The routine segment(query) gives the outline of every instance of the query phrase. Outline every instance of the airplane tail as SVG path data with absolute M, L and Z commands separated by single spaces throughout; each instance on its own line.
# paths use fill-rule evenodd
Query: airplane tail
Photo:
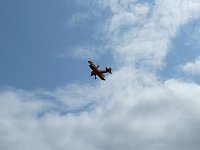
M 110 68 L 106 68 L 106 72 L 110 72 L 108 73 L 112 74 L 112 69 Z

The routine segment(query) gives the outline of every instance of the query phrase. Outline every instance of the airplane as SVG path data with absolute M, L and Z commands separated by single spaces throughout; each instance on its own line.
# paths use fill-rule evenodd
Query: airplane
M 95 76 L 95 79 L 97 79 L 96 74 L 101 80 L 105 80 L 105 78 L 103 77 L 105 77 L 104 73 L 108 73 L 112 74 L 112 69 L 110 68 L 105 68 L 105 70 L 100 70 L 98 69 L 99 65 L 96 66 L 92 61 L 88 61 L 89 65 L 89 67 L 93 70 L 91 72 L 91 76 Z

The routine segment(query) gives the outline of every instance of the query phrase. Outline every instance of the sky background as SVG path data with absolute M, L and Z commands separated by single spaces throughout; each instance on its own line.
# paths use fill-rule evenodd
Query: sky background
M 88 24 L 74 25 L 69 25 L 69 22 L 73 16 L 73 13 L 77 12 L 81 13 L 85 11 L 84 8 L 77 6 L 74 1 L 68 1 L 62 0 L 58 2 L 56 1 L 31 1 L 21 0 L 17 2 L 1 0 L 1 7 L 1 41 L 1 59 L 1 77 L 0 82 L 1 86 L 10 85 L 18 88 L 29 89 L 34 89 L 39 87 L 50 88 L 50 89 L 74 80 L 82 80 L 86 79 L 86 66 L 86 62 L 68 57 L 60 57 L 60 55 L 68 55 L 68 51 L 73 51 L 74 46 L 85 43 L 89 43 L 92 35 L 91 34 L 94 27 Z
M 16 1 L 0 0 L 0 86 L 0 149 L 9 150 L 37 149 L 50 150 L 56 149 L 61 150 L 67 149 L 76 150 L 118 150 L 125 149 L 130 150 L 134 149 L 143 150 L 169 150 L 174 149 L 179 150 L 198 150 L 200 146 L 199 142 L 200 136 L 200 100 L 200 0 L 194 0 L 100 0 L 88 0 L 84 1 L 78 0 L 20 0 Z M 102 68 L 107 67 L 112 67 L 113 75 L 106 75 L 106 81 L 94 80 L 90 75 L 90 70 L 86 60 L 92 60 Z

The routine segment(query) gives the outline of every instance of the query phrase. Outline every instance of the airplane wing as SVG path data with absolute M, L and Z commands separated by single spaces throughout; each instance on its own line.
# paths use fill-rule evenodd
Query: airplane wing
M 89 64 L 95 66 L 93 62 L 92 61 L 88 61 Z
M 97 74 L 101 80 L 105 80 L 104 76 L 105 77 L 106 76 L 102 73 L 99 73 Z

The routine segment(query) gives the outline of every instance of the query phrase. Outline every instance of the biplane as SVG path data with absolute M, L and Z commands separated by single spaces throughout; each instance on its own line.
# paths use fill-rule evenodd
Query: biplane
M 112 69 L 111 68 L 107 68 L 106 66 L 105 70 L 101 70 L 97 68 L 99 68 L 99 65 L 96 66 L 92 61 L 88 61 L 89 65 L 89 67 L 90 67 L 92 71 L 91 72 L 91 76 L 95 76 L 95 79 L 97 79 L 96 75 L 97 76 L 102 80 L 105 80 L 104 76 L 105 77 L 104 73 L 108 73 L 112 74 Z

